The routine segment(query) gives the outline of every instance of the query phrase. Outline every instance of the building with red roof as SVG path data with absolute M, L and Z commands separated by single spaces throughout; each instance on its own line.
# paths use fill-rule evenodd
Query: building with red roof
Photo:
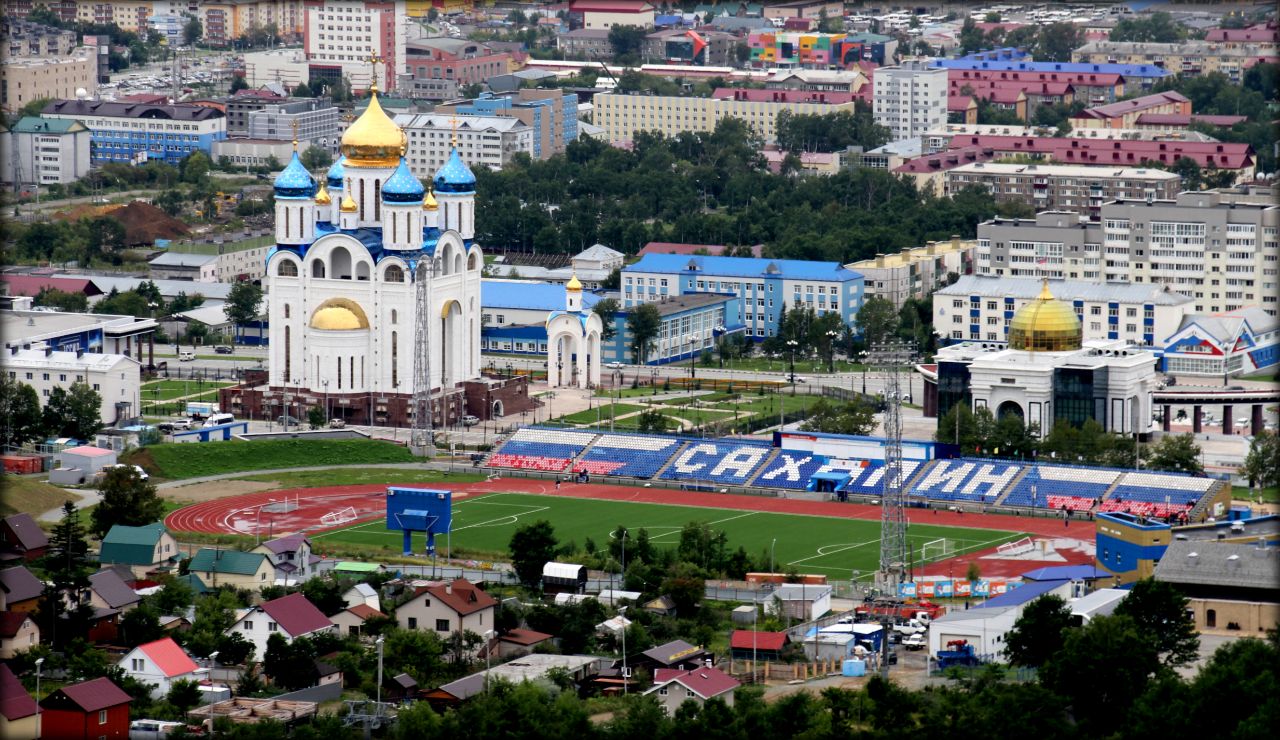
M 950 137 L 949 150 L 966 150 L 972 147 L 991 152 L 990 158 L 1019 157 L 1048 160 L 1061 164 L 1135 167 L 1147 162 L 1169 166 L 1182 157 L 1190 158 L 1202 168 L 1235 170 L 1237 181 L 1253 180 L 1256 165 L 1252 147 L 1244 143 L 1091 139 L 1067 137 L 1037 137 L 964 134 Z
M 895 174 L 911 176 L 920 190 L 932 189 L 933 192 L 940 195 L 945 189 L 945 172 L 966 164 L 992 160 L 995 155 L 992 149 L 976 145 L 959 147 L 914 158 L 892 170 Z
M 1176 91 L 1165 91 L 1087 109 L 1071 116 L 1070 121 L 1073 128 L 1097 128 L 1128 129 L 1135 128 L 1138 117 L 1148 114 L 1172 114 L 1191 115 L 1192 105 L 1190 100 Z
M 1164 113 L 1149 113 L 1138 116 L 1134 127 L 1138 129 L 1163 130 L 1187 128 L 1193 123 L 1199 123 L 1221 127 L 1230 127 L 1247 120 L 1247 116 L 1227 115 Z
M 686 701 L 692 701 L 700 707 L 708 700 L 718 698 L 731 707 L 734 702 L 734 691 L 741 685 L 738 680 L 712 667 L 701 667 L 685 672 L 673 671 L 666 669 L 661 669 L 655 673 L 654 685 L 644 695 L 655 695 L 668 714 L 674 714 L 676 709 Z
M 847 104 L 855 100 L 870 100 L 867 85 L 863 85 L 859 92 L 774 89 L 716 88 L 711 97 L 718 100 L 730 100 L 748 102 L 828 104 L 833 105 Z
M 360 635 L 364 633 L 364 623 L 372 617 L 387 617 L 384 613 L 366 604 L 361 603 L 350 606 L 330 618 L 340 635 Z
M 644 256 L 648 254 L 677 254 L 686 255 L 705 254 L 711 256 L 724 256 L 732 247 L 721 245 L 675 243 L 654 241 L 648 243 L 638 252 L 636 256 Z M 758 258 L 762 257 L 763 244 L 750 247 L 753 257 Z
M 130 722 L 129 713 L 130 696 L 108 678 L 103 677 L 61 688 L 46 696 L 40 703 L 41 736 L 63 740 L 82 738 L 86 740 L 123 740 L 129 737 Z
M 4 611 L 0 613 L 0 660 L 12 659 L 18 652 L 32 649 L 40 643 L 40 631 L 30 612 Z M 1 733 L 0 737 L 7 737 Z
M 572 0 L 569 4 L 569 15 L 575 26 L 587 29 L 609 29 L 615 26 L 634 26 L 650 30 L 654 27 L 656 11 L 654 5 L 643 0 Z
M 489 648 L 494 651 L 494 656 L 499 659 L 506 659 L 528 654 L 538 645 L 549 642 L 554 639 L 553 635 L 528 629 L 519 628 L 510 630 L 494 639 Z
M 402 628 L 434 631 L 442 637 L 457 631 L 469 630 L 477 634 L 483 634 L 494 627 L 494 618 L 498 602 L 474 584 L 462 578 L 450 582 L 433 584 L 421 588 L 415 596 L 397 608 L 395 612 L 396 620 Z
M 77 278 L 57 278 L 33 275 L 5 274 L 0 276 L 0 287 L 6 295 L 21 296 L 37 296 L 42 289 L 57 290 L 68 293 L 76 293 L 91 297 L 102 295 L 102 291 L 89 279 Z
M 228 634 L 237 633 L 254 644 L 258 660 L 265 656 L 269 637 L 273 634 L 281 634 L 289 643 L 297 638 L 337 630 L 335 624 L 301 593 L 294 593 L 283 597 L 264 602 L 256 607 L 239 612 L 237 620 L 228 630 Z
M 975 81 L 1045 83 L 1066 83 L 1074 89 L 1074 99 L 1091 104 L 1102 104 L 1113 102 L 1125 94 L 1125 81 L 1122 75 L 1115 73 L 1050 71 L 997 69 L 968 69 L 948 68 L 948 81 Z
M 1272 21 L 1267 23 L 1248 27 L 1231 29 L 1225 28 L 1210 29 L 1205 36 L 1205 41 L 1216 42 L 1222 42 L 1229 46 L 1236 44 L 1249 43 L 1266 43 L 1275 44 L 1280 43 L 1280 27 Z
M 730 647 L 733 658 L 741 660 L 779 660 L 783 650 L 790 640 L 786 631 L 774 632 L 747 630 L 735 630 L 731 635 Z
M 0 663 L 0 738 L 35 738 L 40 736 L 38 722 L 38 708 L 36 702 L 6 664 Z
M 143 682 L 153 684 L 152 699 L 158 699 L 166 695 L 174 682 L 181 680 L 197 681 L 199 667 L 172 638 L 166 637 L 135 647 L 116 663 L 126 674 Z

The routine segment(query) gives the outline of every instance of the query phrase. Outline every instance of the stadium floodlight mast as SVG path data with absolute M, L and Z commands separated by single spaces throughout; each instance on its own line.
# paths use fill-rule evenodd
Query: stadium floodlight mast
M 435 271 L 435 259 L 428 255 L 422 255 L 414 271 L 415 287 L 415 323 L 413 369 L 413 407 L 411 448 L 414 452 L 427 458 L 433 458 L 435 453 L 432 426 L 430 359 L 430 319 L 428 285 Z
M 881 595 L 890 598 L 897 596 L 900 584 L 909 579 L 909 562 L 906 532 L 907 528 L 905 490 L 902 469 L 902 424 L 901 407 L 903 400 L 899 379 L 899 369 L 913 365 L 917 358 L 914 346 L 900 340 L 873 345 L 868 354 L 868 362 L 880 368 L 885 375 L 884 398 L 885 406 L 883 422 L 885 439 L 881 502 L 882 524 L 879 569 L 876 575 L 876 586 Z

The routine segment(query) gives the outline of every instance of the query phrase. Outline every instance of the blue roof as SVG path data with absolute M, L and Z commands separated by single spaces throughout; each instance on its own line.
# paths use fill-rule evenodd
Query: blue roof
M 469 193 L 474 191 L 476 179 L 473 173 L 462 160 L 455 147 L 448 160 L 437 172 L 434 178 L 434 188 L 437 193 Z
M 1118 74 L 1128 77 L 1142 77 L 1161 78 L 1174 74 L 1168 70 L 1155 65 L 1143 64 L 1135 64 L 1044 62 L 962 59 L 935 59 L 931 61 L 934 66 L 952 69 L 1047 72 Z
M 483 308 L 542 310 L 549 311 L 564 311 L 566 306 L 566 290 L 564 285 L 532 282 L 482 280 L 481 294 Z M 589 310 L 594 307 L 602 298 L 595 294 L 584 292 L 582 296 L 582 307 Z
M 328 188 L 331 190 L 335 189 L 340 190 L 344 188 L 346 155 L 341 155 L 331 166 L 327 173 Z
M 690 263 L 697 265 L 696 273 L 715 277 L 776 278 L 830 281 L 844 281 L 861 279 L 862 275 L 846 268 L 838 262 L 828 262 L 737 257 L 697 256 L 666 254 L 646 254 L 640 261 L 624 268 L 624 272 L 649 272 L 675 274 L 689 272 Z
M 1070 581 L 1089 580 L 1107 577 L 1114 575 L 1091 565 L 1081 565 L 1044 567 L 1022 574 L 1023 579 L 1034 581 L 1059 580 L 1065 579 Z
M 382 186 L 381 191 L 383 201 L 389 203 L 422 203 L 426 191 L 424 186 L 410 170 L 405 159 L 401 157 L 399 164 L 395 170 Z
M 315 179 L 301 163 L 296 148 L 288 164 L 275 179 L 273 185 L 276 198 L 313 198 L 317 188 Z
M 1032 581 L 977 605 L 973 608 L 997 608 L 1023 605 L 1035 599 L 1068 583 L 1067 579 Z

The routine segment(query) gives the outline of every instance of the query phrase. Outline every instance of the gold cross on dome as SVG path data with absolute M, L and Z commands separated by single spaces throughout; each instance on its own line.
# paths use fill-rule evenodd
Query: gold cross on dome
M 457 149 L 457 127 L 458 123 L 456 114 L 450 116 L 451 130 L 451 148 Z
M 292 142 L 294 151 L 297 152 L 299 143 L 298 138 L 299 123 L 297 118 L 294 118 L 291 123 L 292 133 L 293 133 Z
M 375 54 L 371 54 L 367 60 L 371 66 L 371 80 L 370 93 L 377 93 L 377 65 L 383 62 L 383 58 Z

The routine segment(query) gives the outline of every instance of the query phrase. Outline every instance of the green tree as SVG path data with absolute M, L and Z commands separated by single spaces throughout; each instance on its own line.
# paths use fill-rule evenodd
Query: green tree
M 1109 41 L 1171 43 L 1176 43 L 1186 38 L 1187 32 L 1186 28 L 1175 21 L 1168 12 L 1156 12 L 1143 16 L 1125 17 L 1118 21 L 1109 34 Z
M 47 580 L 45 595 L 39 610 L 39 620 L 42 636 L 49 635 L 48 644 L 60 647 L 73 638 L 86 632 L 92 608 L 80 598 L 88 590 L 90 569 L 87 543 L 77 507 L 70 500 L 63 504 L 63 517 L 50 533 L 48 550 L 42 564 Z
M 182 181 L 194 185 L 204 185 L 208 180 L 208 174 L 212 166 L 209 156 L 202 151 L 194 151 L 183 159 L 180 166 Z
M 327 422 L 325 411 L 320 405 L 314 405 L 308 411 L 308 423 L 311 429 L 315 430 L 323 428 Z
M 130 648 L 160 639 L 166 635 L 159 621 L 159 614 L 150 604 L 142 604 L 127 612 L 120 620 L 119 635 L 120 644 Z
M 645 303 L 630 310 L 627 321 L 627 327 L 631 337 L 630 346 L 632 353 L 633 364 L 645 364 L 655 344 L 661 328 L 661 315 L 656 305 L 649 303 Z
M 1263 430 L 1250 441 L 1250 447 L 1243 466 L 1240 471 L 1241 475 L 1247 479 L 1250 487 L 1265 488 L 1280 485 L 1280 436 L 1271 431 Z
M 292 97 L 307 98 L 315 97 L 315 95 L 308 83 L 302 82 L 295 87 L 292 92 Z
M 229 88 L 229 94 L 234 95 L 237 91 L 248 89 L 249 85 L 243 76 L 235 74 L 233 74 L 231 80 Z
M 1129 710 L 1161 667 L 1159 657 L 1150 641 L 1130 617 L 1119 615 L 1095 617 L 1084 628 L 1068 630 L 1060 650 L 1040 668 L 1039 677 L 1045 686 L 1068 702 L 1082 737 L 1108 737 L 1123 724 Z
M 1151 447 L 1146 466 L 1153 470 L 1199 474 L 1203 473 L 1200 455 L 1201 451 L 1190 433 L 1180 435 L 1165 435 L 1158 443 Z
M 199 682 L 192 680 L 180 679 L 175 681 L 170 685 L 170 689 L 166 695 L 166 701 L 184 713 L 200 704 L 202 698 Z
M 192 604 L 195 597 L 194 590 L 185 582 L 170 578 L 153 597 L 153 603 L 158 611 L 164 615 L 172 615 L 183 614 Z
M 809 408 L 809 416 L 801 426 L 801 430 L 862 436 L 871 434 L 876 427 L 875 408 L 871 403 L 861 399 L 839 404 L 830 403 L 825 399 L 820 399 Z
M 608 40 L 613 51 L 615 57 L 626 57 L 637 58 L 645 41 L 646 30 L 640 27 L 628 25 L 614 25 L 609 29 Z
M 605 298 L 596 303 L 592 310 L 601 319 L 603 327 L 601 337 L 602 341 L 608 341 L 614 338 L 616 334 L 616 316 L 620 308 L 618 300 L 613 298 Z
M 677 615 L 690 616 L 696 612 L 697 606 L 705 596 L 705 581 L 693 564 L 688 562 L 677 562 L 660 584 L 660 588 L 663 593 L 670 596 L 675 606 Z
M 1069 22 L 1058 22 L 1039 27 L 1039 31 L 1033 55 L 1037 61 L 1070 62 L 1072 51 L 1083 45 L 1084 32 L 1083 28 Z
M 203 35 L 203 27 L 199 18 L 195 16 L 191 16 L 183 26 L 183 40 L 186 45 L 193 45 L 200 41 Z
M 659 434 L 663 433 L 672 428 L 674 421 L 663 414 L 659 410 L 650 408 L 640 413 L 636 418 L 637 431 L 641 433 Z
M 276 685 L 292 690 L 304 688 L 314 685 L 318 679 L 318 670 L 315 664 L 315 650 L 310 639 L 303 637 L 289 641 L 278 631 L 269 636 L 263 660 L 263 673 L 272 679 Z
M 59 385 L 51 389 L 42 414 L 43 427 L 50 436 L 69 437 L 84 441 L 91 441 L 103 425 L 100 415 L 101 405 L 101 395 L 84 382 L 77 382 L 65 389 Z
M 548 562 L 554 560 L 558 544 L 552 525 L 544 519 L 518 528 L 511 537 L 508 548 L 512 558 L 513 567 L 521 583 L 532 589 L 538 588 L 541 581 L 543 567 Z
M 0 412 L 4 422 L 0 429 L 0 446 L 7 448 L 20 447 L 30 441 L 39 438 L 43 427 L 42 417 L 38 395 L 32 386 L 8 377 L 8 373 L 0 373 Z
M 236 283 L 229 292 L 223 308 L 226 318 L 236 326 L 238 336 L 244 325 L 257 320 L 261 313 L 261 307 L 263 296 L 262 288 L 251 281 L 245 280 Z
M 1190 664 L 1198 660 L 1199 640 L 1193 620 L 1188 611 L 1188 600 L 1171 584 L 1151 578 L 1145 578 L 1136 582 L 1125 599 L 1120 602 L 1114 613 L 1130 617 L 1145 637 L 1151 641 L 1157 653 L 1162 656 L 1165 665 L 1177 667 Z
M 65 292 L 60 290 L 46 287 L 41 289 L 35 297 L 33 302 L 34 306 L 44 306 L 67 312 L 85 312 L 88 308 L 87 296 L 82 293 Z
M 304 166 L 310 170 L 318 170 L 327 168 L 333 163 L 333 156 L 325 149 L 315 145 L 310 145 L 302 153 L 300 158 Z
M 132 465 L 125 465 L 108 469 L 98 489 L 103 500 L 92 510 L 90 530 L 100 539 L 115 525 L 140 526 L 160 521 L 164 514 L 164 502 L 157 494 L 155 485 L 141 477 Z
M 1055 595 L 1045 595 L 1032 600 L 1024 609 L 1005 638 L 1005 654 L 1010 663 L 1021 666 L 1038 667 L 1045 665 L 1062 648 L 1068 632 L 1074 627 L 1074 617 L 1064 599 Z
M 872 296 L 865 301 L 856 314 L 854 323 L 863 342 L 868 346 L 882 343 L 895 336 L 898 330 L 900 318 L 898 312 L 891 301 L 880 296 Z

